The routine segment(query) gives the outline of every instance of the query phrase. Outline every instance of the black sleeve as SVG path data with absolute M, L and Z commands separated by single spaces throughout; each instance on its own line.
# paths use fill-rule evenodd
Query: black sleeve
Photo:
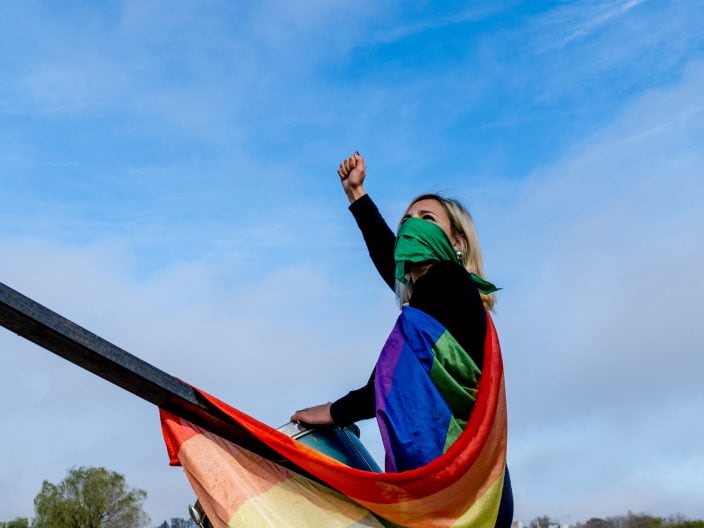
M 332 404 L 330 410 L 333 421 L 336 425 L 343 427 L 360 420 L 372 418 L 375 416 L 375 401 L 374 378 L 374 372 L 373 372 L 366 385 L 359 389 L 351 391 L 345 396 L 339 399 Z
M 481 370 L 483 363 L 484 342 L 486 334 L 486 313 L 476 284 L 469 273 L 460 265 L 450 262 L 435 262 L 413 285 L 412 295 L 409 304 L 423 311 L 434 318 L 444 326 L 472 358 Z
M 382 278 L 393 291 L 395 284 L 395 263 L 394 259 L 395 235 L 383 218 L 374 203 L 367 194 L 352 203 L 349 207 L 356 221 L 365 241 L 371 259 Z
M 353 215 L 364 238 L 370 257 L 381 277 L 392 290 L 395 285 L 395 263 L 394 258 L 395 234 L 388 226 L 374 203 L 367 194 L 352 203 L 349 208 Z M 374 418 L 375 412 L 374 371 L 372 373 L 367 384 L 361 388 L 350 392 L 333 403 L 331 407 L 331 413 L 334 423 L 340 426 L 345 426 L 360 420 Z

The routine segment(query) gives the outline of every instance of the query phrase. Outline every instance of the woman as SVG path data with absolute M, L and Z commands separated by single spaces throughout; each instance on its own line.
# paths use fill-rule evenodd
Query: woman
M 432 421 L 437 419 L 436 407 L 428 402 L 439 394 L 432 382 L 421 388 L 410 378 L 395 400 L 387 398 L 390 383 L 384 370 L 393 359 L 386 359 L 384 350 L 367 384 L 332 403 L 328 403 L 297 411 L 290 419 L 311 424 L 336 424 L 342 426 L 377 415 L 385 446 L 387 471 L 403 471 L 425 464 L 446 450 L 462 431 L 470 413 L 482 364 L 486 327 L 486 310 L 493 308 L 495 287 L 484 280 L 481 253 L 471 217 L 459 203 L 436 195 L 421 195 L 412 201 L 402 219 L 397 237 L 387 225 L 364 189 L 365 162 L 358 152 L 341 163 L 338 172 L 352 212 L 360 228 L 375 266 L 387 285 L 396 290 L 406 314 L 447 332 L 450 360 L 432 369 L 443 371 L 444 380 L 432 379 L 436 386 L 451 387 L 450 394 L 441 391 L 439 397 L 451 402 L 447 430 L 439 437 L 433 437 Z M 512 509 L 510 483 L 507 473 L 497 526 L 511 525 Z

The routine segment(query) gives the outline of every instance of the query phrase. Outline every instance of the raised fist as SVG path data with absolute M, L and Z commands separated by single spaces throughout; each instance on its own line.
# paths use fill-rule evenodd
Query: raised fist
M 356 151 L 354 155 L 344 160 L 340 165 L 337 172 L 340 177 L 342 186 L 351 203 L 352 202 L 366 193 L 363 188 L 363 184 L 366 174 L 366 166 L 364 158 Z

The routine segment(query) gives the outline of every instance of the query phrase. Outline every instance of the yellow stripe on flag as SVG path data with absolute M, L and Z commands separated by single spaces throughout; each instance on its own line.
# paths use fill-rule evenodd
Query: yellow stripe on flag
M 181 446 L 178 454 L 187 476 L 211 522 L 216 527 L 258 528 L 272 526 L 284 528 L 330 527 L 335 528 L 383 528 L 382 524 L 367 510 L 343 495 L 326 486 L 313 481 L 207 432 L 189 438 Z
M 494 528 L 496 521 L 502 493 L 505 473 L 495 480 L 495 481 L 489 488 L 456 522 L 452 524 L 452 528 Z
M 342 495 L 327 487 L 321 485 L 301 476 L 291 473 L 291 478 L 277 484 L 265 492 L 246 501 L 229 521 L 228 526 L 233 528 L 274 526 L 278 528 L 316 528 L 320 527 L 339 528 L 358 527 L 383 528 L 382 524 L 367 511 Z

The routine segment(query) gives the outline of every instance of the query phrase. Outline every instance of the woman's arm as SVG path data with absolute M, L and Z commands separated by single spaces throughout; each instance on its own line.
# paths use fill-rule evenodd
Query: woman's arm
M 366 193 L 363 186 L 366 170 L 365 160 L 357 152 L 339 165 L 338 172 L 342 186 L 350 202 L 350 209 L 362 233 L 371 258 L 380 275 L 392 290 L 395 284 L 395 267 L 394 256 L 395 234 L 387 225 L 376 206 Z M 359 420 L 375 417 L 374 371 L 372 373 L 367 384 L 359 389 L 350 392 L 333 403 L 327 403 L 296 411 L 291 417 L 291 421 L 300 421 L 311 424 L 321 424 L 334 423 L 343 427 Z
M 357 421 L 375 417 L 375 411 L 374 372 L 366 385 L 359 389 L 351 391 L 345 396 L 330 404 L 330 402 L 299 410 L 290 417 L 290 421 L 298 421 L 313 425 L 335 424 L 341 427 L 347 426 Z
M 395 285 L 395 263 L 394 258 L 395 234 L 388 226 L 379 212 L 376 206 L 369 196 L 365 194 L 359 199 L 352 203 L 349 208 L 353 215 L 364 238 L 370 257 L 378 272 L 386 284 L 393 290 Z
M 486 314 L 476 285 L 467 271 L 459 265 L 448 262 L 437 262 L 414 284 L 414 290 L 410 305 L 422 310 L 436 319 L 449 331 L 481 369 L 483 362 L 483 349 L 486 332 Z M 332 421 L 338 425 L 344 426 L 359 420 L 371 418 L 375 415 L 374 371 L 367 384 L 361 388 L 350 392 L 330 405 L 327 410 Z
M 343 427 L 351 424 L 360 420 L 373 418 L 375 415 L 375 404 L 374 371 L 373 371 L 366 385 L 356 390 L 351 391 L 346 395 L 331 404 L 330 411 L 331 418 L 336 425 Z
M 387 225 L 377 208 L 364 189 L 364 182 L 366 175 L 366 164 L 364 158 L 356 151 L 353 156 L 346 159 L 339 165 L 338 172 L 342 186 L 350 202 L 350 209 L 362 233 L 371 258 L 380 275 L 390 288 L 394 290 L 395 280 L 395 269 L 394 256 L 395 234 Z
M 312 425 L 324 425 L 334 423 L 330 412 L 331 406 L 331 402 L 327 403 L 318 405 L 296 411 L 290 418 L 290 422 L 303 422 Z

